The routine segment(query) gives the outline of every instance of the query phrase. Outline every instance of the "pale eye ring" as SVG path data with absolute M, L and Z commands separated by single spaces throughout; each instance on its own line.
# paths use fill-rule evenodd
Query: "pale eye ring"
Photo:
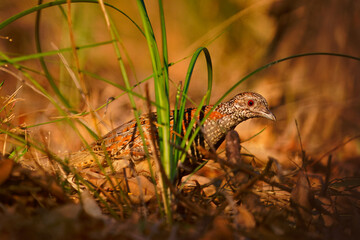
M 251 106 L 250 107 L 254 105 L 254 101 L 253 100 L 249 100 L 247 104 L 249 105 L 247 106 Z

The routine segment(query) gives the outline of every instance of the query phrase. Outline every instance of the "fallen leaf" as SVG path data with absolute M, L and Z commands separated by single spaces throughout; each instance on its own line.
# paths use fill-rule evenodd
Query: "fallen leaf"
M 310 212 L 312 207 L 311 208 L 310 197 L 311 191 L 309 183 L 306 174 L 302 172 L 301 171 L 296 184 L 296 185 L 292 191 L 291 194 L 291 202 L 296 204 L 296 206 L 302 219 L 305 223 L 307 223 L 311 220 L 311 216 L 309 212 Z
M 10 175 L 11 172 L 14 164 L 14 161 L 10 159 L 5 158 L 0 160 L 0 185 L 6 181 Z
M 237 207 L 238 214 L 237 212 L 236 219 L 238 224 L 246 228 L 254 228 L 256 225 L 255 217 L 253 215 L 248 209 L 241 205 Z
M 213 224 L 213 228 L 204 235 L 200 239 L 206 240 L 225 239 L 233 239 L 234 237 L 230 227 L 231 225 L 229 221 L 225 217 L 221 216 L 218 216 L 214 219 Z
M 104 217 L 104 215 L 102 213 L 100 208 L 94 199 L 91 195 L 87 190 L 85 190 L 81 193 L 81 197 L 84 211 L 90 216 L 96 218 L 103 219 Z
M 146 202 L 150 201 L 154 196 L 155 198 L 155 192 L 153 183 L 150 182 L 146 177 L 142 176 L 141 176 L 136 177 L 127 179 L 128 183 L 129 191 L 129 197 L 132 202 L 137 204 L 142 202 L 142 201 Z

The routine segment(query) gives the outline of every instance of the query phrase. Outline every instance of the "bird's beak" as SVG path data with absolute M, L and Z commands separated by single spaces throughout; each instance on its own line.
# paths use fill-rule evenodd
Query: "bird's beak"
M 267 110 L 261 113 L 261 116 L 270 120 L 275 121 L 276 121 L 276 117 L 275 116 L 271 111 L 267 109 Z

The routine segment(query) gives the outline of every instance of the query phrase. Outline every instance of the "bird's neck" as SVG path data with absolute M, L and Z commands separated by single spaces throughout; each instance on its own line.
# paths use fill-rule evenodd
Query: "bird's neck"
M 220 104 L 214 110 L 210 116 L 205 122 L 203 126 L 203 132 L 206 136 L 206 141 L 216 148 L 223 142 L 227 133 L 228 132 L 236 127 L 240 123 L 246 119 L 241 118 L 238 113 L 234 112 L 233 107 L 229 102 L 225 102 Z

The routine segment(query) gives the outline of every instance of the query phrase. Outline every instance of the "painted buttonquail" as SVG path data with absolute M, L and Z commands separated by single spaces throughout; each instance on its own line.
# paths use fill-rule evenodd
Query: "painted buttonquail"
M 202 156 L 196 148 L 199 146 L 208 151 L 218 148 L 225 138 L 226 134 L 242 122 L 251 118 L 266 118 L 271 120 L 275 120 L 275 116 L 270 112 L 267 102 L 264 97 L 257 93 L 248 92 L 238 94 L 228 101 L 220 104 L 213 110 L 202 126 L 200 132 L 194 142 L 194 146 L 191 147 L 192 151 L 188 154 L 195 156 L 200 161 Z M 90 145 L 91 148 L 95 154 L 97 159 L 102 165 L 106 167 L 108 161 L 106 161 L 106 153 L 117 171 L 126 167 L 132 166 L 138 174 L 148 171 L 148 163 L 145 159 L 145 155 L 141 137 L 135 120 L 132 120 L 116 128 L 104 136 L 99 140 Z M 69 159 L 69 165 L 79 169 L 82 169 L 97 166 L 94 156 L 84 150 L 71 155 Z M 140 120 L 145 136 L 148 147 L 149 153 L 152 154 L 152 149 L 149 142 L 150 137 L 150 123 L 149 114 L 140 116 Z M 194 116 L 196 108 L 187 108 L 184 115 L 183 129 L 186 129 L 191 120 Z M 199 122 L 208 112 L 212 107 L 212 105 L 205 105 L 198 117 Z M 173 110 L 170 117 L 170 124 L 172 129 L 173 121 Z M 191 165 L 192 168 L 199 164 Z

